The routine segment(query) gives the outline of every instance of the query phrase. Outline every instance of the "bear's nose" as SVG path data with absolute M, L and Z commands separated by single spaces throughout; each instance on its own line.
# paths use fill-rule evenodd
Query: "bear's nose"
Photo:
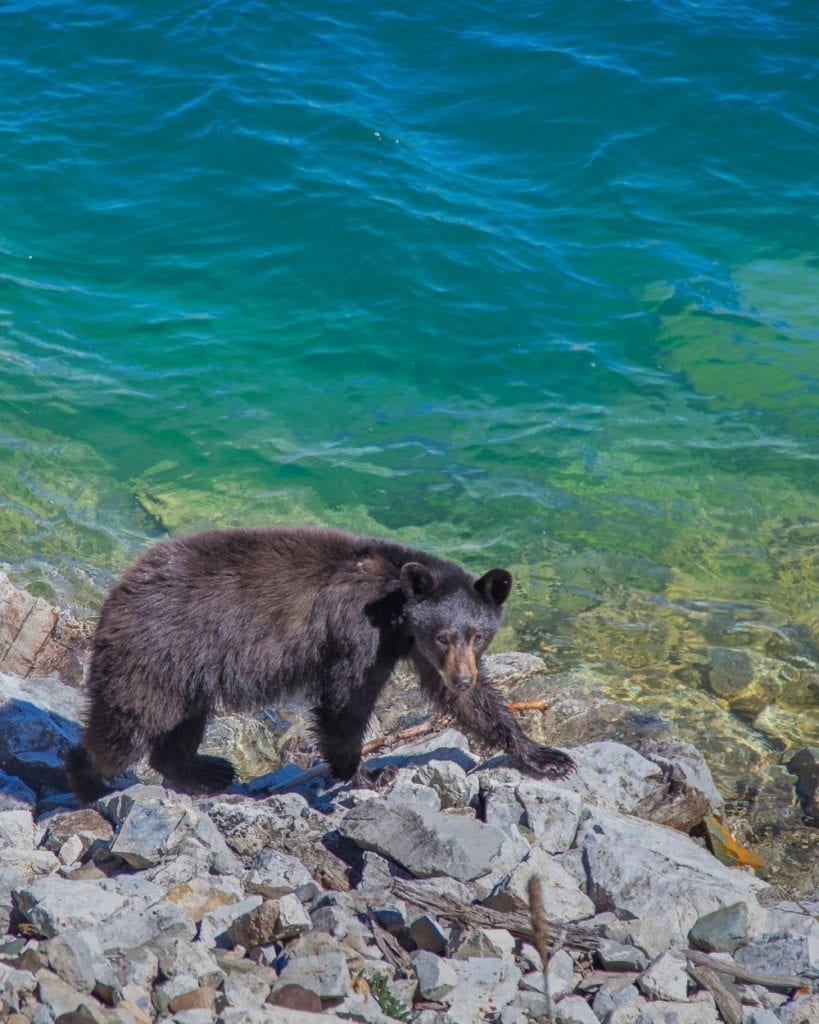
M 457 674 L 452 677 L 453 683 L 457 686 L 465 689 L 471 686 L 472 682 L 471 676 L 464 674 Z

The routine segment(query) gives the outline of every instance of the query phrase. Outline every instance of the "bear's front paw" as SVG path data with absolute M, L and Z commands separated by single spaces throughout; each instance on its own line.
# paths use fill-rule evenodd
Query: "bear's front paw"
M 526 773 L 558 779 L 566 778 L 577 768 L 571 756 L 556 748 L 552 748 L 535 744 L 531 745 L 513 754 L 514 765 Z

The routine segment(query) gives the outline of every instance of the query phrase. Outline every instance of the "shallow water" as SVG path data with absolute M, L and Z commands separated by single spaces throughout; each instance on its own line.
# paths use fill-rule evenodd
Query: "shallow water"
M 113 573 L 158 536 L 205 526 L 278 521 L 325 523 L 399 537 L 460 560 L 474 570 L 508 564 L 519 580 L 501 645 L 541 650 L 555 668 L 595 665 L 615 692 L 654 706 L 670 695 L 682 728 L 705 747 L 729 788 L 819 736 L 817 553 L 819 266 L 815 243 L 819 166 L 815 4 L 804 2 L 656 2 L 498 5 L 452 2 L 424 11 L 411 4 L 264 3 L 179 3 L 167 14 L 134 3 L 18 2 L 0 11 L 0 53 L 4 81 L 0 141 L 0 559 L 37 591 L 92 613 Z M 686 723 L 692 693 L 734 710 L 755 751 L 755 764 L 733 763 L 724 740 Z M 747 691 L 727 697 L 712 692 L 716 648 L 753 654 Z

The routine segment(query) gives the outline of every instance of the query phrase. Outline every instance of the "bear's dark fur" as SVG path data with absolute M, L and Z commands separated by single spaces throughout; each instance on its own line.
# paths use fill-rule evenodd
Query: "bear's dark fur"
M 523 733 L 501 696 L 481 673 L 481 656 L 499 626 L 512 580 L 506 569 L 492 569 L 476 581 L 458 565 L 391 542 L 324 529 L 273 527 L 207 532 L 163 542 L 148 550 L 128 569 L 106 598 L 94 637 L 88 684 L 89 707 L 82 745 L 72 749 L 65 762 L 72 787 L 80 802 L 87 803 L 104 791 L 103 779 L 120 773 L 147 752 L 152 766 L 178 787 L 195 792 L 216 792 L 234 781 L 234 768 L 227 760 L 196 754 L 209 716 L 217 708 L 233 711 L 273 705 L 283 695 L 301 691 L 312 701 L 320 750 L 338 779 L 350 780 L 359 768 L 364 734 L 376 700 L 399 658 L 412 660 L 425 693 L 483 745 L 508 752 L 524 770 L 560 776 L 570 773 L 574 764 L 566 753 L 537 744 Z

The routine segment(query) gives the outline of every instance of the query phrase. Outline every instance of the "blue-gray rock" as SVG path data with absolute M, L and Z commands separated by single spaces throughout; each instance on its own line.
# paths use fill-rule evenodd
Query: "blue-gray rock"
M 703 916 L 694 924 L 689 933 L 689 941 L 694 948 L 709 952 L 725 952 L 732 953 L 739 947 L 748 942 L 748 911 L 745 902 L 738 902 L 719 909 Z

